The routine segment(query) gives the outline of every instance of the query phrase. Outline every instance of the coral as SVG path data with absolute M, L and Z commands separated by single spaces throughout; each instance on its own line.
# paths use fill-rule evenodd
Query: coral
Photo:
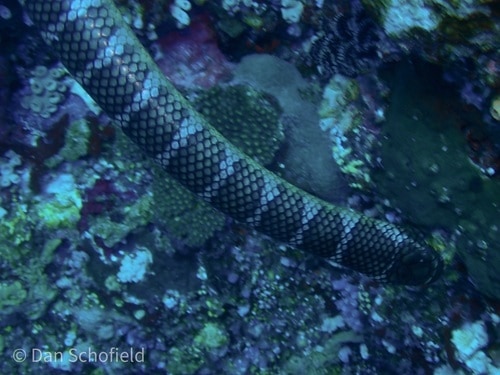
M 331 149 L 330 142 L 318 126 L 319 120 L 316 104 L 304 93 L 315 92 L 315 88 L 308 84 L 294 66 L 274 56 L 263 54 L 246 56 L 235 69 L 235 77 L 232 83 L 248 85 L 271 95 L 277 99 L 283 111 L 282 119 L 285 134 L 284 146 L 275 160 L 281 166 L 276 172 L 295 185 L 324 199 L 332 201 L 342 200 L 345 186 L 340 176 L 339 168 L 331 157 Z
M 21 160 L 20 156 L 13 151 L 9 149 L 0 160 L 0 187 L 7 187 L 13 184 L 19 183 L 20 177 L 18 173 L 16 173 L 15 168 L 21 165 Z
M 423 0 L 414 0 L 408 1 L 394 0 L 390 0 L 386 9 L 383 22 L 385 31 L 392 36 L 401 36 L 415 28 L 419 28 L 429 32 L 437 28 L 438 24 L 438 20 L 435 13 L 427 6 L 425 4 Z
M 334 289 L 340 293 L 340 298 L 335 299 L 335 304 L 341 315 L 346 325 L 356 332 L 361 332 L 363 327 L 359 305 L 359 290 L 358 286 L 345 279 L 334 280 L 332 284 L 333 289 Z
M 227 334 L 224 331 L 218 324 L 209 322 L 205 324 L 205 325 L 194 338 L 194 344 L 198 346 L 199 348 L 207 350 L 219 348 L 227 344 L 228 340 Z
M 281 14 L 283 19 L 288 23 L 296 23 L 300 20 L 304 7 L 303 3 L 299 0 L 281 0 Z
M 146 249 L 139 248 L 131 253 L 126 253 L 121 262 L 119 271 L 117 275 L 118 281 L 122 283 L 136 283 L 143 280 L 150 264 L 153 262 L 152 255 L 150 251 Z
M 480 0 L 461 1 L 451 0 L 413 0 L 409 1 L 391 0 L 362 0 L 364 5 L 373 13 L 389 38 L 391 42 L 381 47 L 382 55 L 388 57 L 396 53 L 400 56 L 404 54 L 412 53 L 429 62 L 439 64 L 447 69 L 446 75 L 457 74 L 455 79 L 460 86 L 471 83 L 475 90 L 479 89 L 478 93 L 493 89 L 498 85 L 498 75 L 495 71 L 496 51 L 498 50 L 496 12 L 491 3 Z M 473 93 L 470 99 L 474 99 L 473 104 L 478 104 L 476 99 L 484 99 Z M 397 52 L 393 47 L 399 48 Z
M 485 373 L 495 374 L 500 373 L 500 368 L 495 367 L 492 363 L 492 360 L 481 349 L 485 348 L 488 343 L 488 335 L 483 321 L 475 321 L 477 322 L 467 323 L 452 332 L 452 336 L 451 341 L 455 347 L 457 359 L 465 364 L 470 371 L 474 374 L 487 374 Z
M 46 165 L 50 167 L 54 167 L 63 161 L 74 161 L 86 155 L 88 151 L 91 132 L 86 120 L 82 119 L 73 122 L 69 125 L 65 133 L 64 145 L 57 155 L 55 155 L 45 161 Z
M 326 86 L 323 92 L 323 99 L 318 110 L 320 118 L 319 125 L 322 130 L 328 132 L 333 144 L 332 149 L 333 157 L 339 166 L 341 171 L 349 178 L 349 186 L 360 189 L 370 185 L 371 179 L 369 172 L 369 156 L 363 153 L 353 151 L 353 146 L 349 146 L 349 141 L 355 136 L 364 131 L 359 127 L 362 125 L 363 113 L 359 108 L 360 90 L 356 81 L 337 74 L 332 77 Z M 363 136 L 367 141 L 370 139 L 369 135 Z
M 11 209 L 15 216 L 2 219 L 0 229 L 0 252 L 2 263 L 1 299 L 3 303 L 2 314 L 21 313 L 29 319 L 36 319 L 45 312 L 48 305 L 55 296 L 55 291 L 49 286 L 45 267 L 53 261 L 54 253 L 62 242 L 59 238 L 48 238 L 41 249 L 37 248 L 35 240 L 47 236 L 45 232 L 43 236 L 31 221 L 29 206 L 24 202 L 12 203 Z
M 197 97 L 195 107 L 209 122 L 238 148 L 246 153 L 263 165 L 271 164 L 284 138 L 283 126 L 280 120 L 281 109 L 275 99 L 271 96 L 248 86 L 236 85 L 223 88 L 219 86 L 207 90 Z
M 23 108 L 31 110 L 44 118 L 48 118 L 58 110 L 58 106 L 64 101 L 67 88 L 66 84 L 61 79 L 66 75 L 66 71 L 62 68 L 57 66 L 50 69 L 42 65 L 38 65 L 32 72 L 32 76 L 30 80 L 31 95 L 24 96 L 21 103 Z
M 4 202 L 2 202 L 3 207 L 7 208 L 0 221 L 0 252 L 2 259 L 6 260 L 8 259 L 13 260 L 18 258 L 22 252 L 26 251 L 24 247 L 32 238 L 33 221 L 31 215 L 31 206 L 28 201 L 20 200 L 16 200 L 8 205 Z M 13 251 L 13 246 L 16 251 Z
M 340 75 L 335 75 L 328 83 L 325 87 L 323 93 L 323 99 L 318 110 L 320 118 L 319 124 L 322 130 L 327 131 L 334 129 L 336 133 L 343 134 L 356 127 L 361 123 L 361 113 L 354 103 L 359 97 L 359 88 L 355 80 L 346 78 Z
M 49 123 L 46 129 L 31 129 L 32 133 L 30 137 L 26 137 L 26 132 L 15 133 L 11 135 L 11 139 L 3 139 L 9 149 L 13 149 L 19 154 L 22 159 L 28 161 L 31 166 L 29 173 L 29 187 L 38 194 L 41 190 L 42 180 L 46 172 L 47 167 L 44 163 L 47 159 L 57 154 L 64 144 L 65 138 L 65 132 L 69 123 L 69 114 L 64 114 L 53 122 L 50 119 L 44 122 Z M 34 139 L 28 139 L 33 135 Z M 8 167 L 7 164 L 4 168 Z
M 240 1 L 238 0 L 222 0 L 222 7 L 227 11 L 229 11 L 233 9 L 238 5 Z
M 153 215 L 153 205 L 153 195 L 148 192 L 137 199 L 134 205 L 122 207 L 113 215 L 124 217 L 123 221 L 117 222 L 106 216 L 98 216 L 91 224 L 89 231 L 96 237 L 100 238 L 106 247 L 111 248 L 117 244 L 125 240 L 127 235 L 137 229 L 151 222 Z
M 70 228 L 75 226 L 80 219 L 80 211 L 82 207 L 82 200 L 73 177 L 71 174 L 61 174 L 49 183 L 45 190 L 47 197 L 40 200 L 35 209 L 38 217 L 43 225 L 50 229 L 65 228 Z
M 326 374 L 338 374 L 342 373 L 342 368 L 337 366 L 339 362 L 338 353 L 342 345 L 345 344 L 361 341 L 361 337 L 351 331 L 342 331 L 332 335 L 329 339 L 325 340 L 324 344 L 315 348 L 308 356 L 296 355 L 290 356 L 284 364 L 284 373 L 293 375 L 304 374 L 313 374 L 317 375 Z
M 198 349 L 187 346 L 189 347 L 182 348 L 174 347 L 169 350 L 168 355 L 167 369 L 169 374 L 176 375 L 195 374 L 204 362 L 202 354 Z
M 481 320 L 473 323 L 468 323 L 452 332 L 452 341 L 457 351 L 458 358 L 462 360 L 469 358 L 476 352 L 486 346 L 488 342 L 488 336 L 485 325 Z
M 27 292 L 19 281 L 9 282 L 3 281 L 5 282 L 0 282 L 0 309 L 5 315 L 19 308 L 19 306 L 25 301 L 27 296 Z
M 190 89 L 209 88 L 225 77 L 229 77 L 231 65 L 227 60 L 218 47 L 215 33 L 210 21 L 207 17 L 199 16 L 191 20 L 190 26 L 184 30 L 172 32 L 158 40 L 159 54 L 157 58 L 157 63 L 163 72 L 176 86 Z

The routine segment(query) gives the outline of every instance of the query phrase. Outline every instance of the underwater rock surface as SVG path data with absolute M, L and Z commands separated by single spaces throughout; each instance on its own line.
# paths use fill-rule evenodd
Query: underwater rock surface
M 479 117 L 458 112 L 450 87 L 435 84 L 439 79 L 435 68 L 422 64 L 401 64 L 395 74 L 390 78 L 392 89 L 390 104 L 382 131 L 382 137 L 380 154 L 382 167 L 373 177 L 378 190 L 415 223 L 422 227 L 439 228 L 459 231 L 457 249 L 467 266 L 470 274 L 480 291 L 494 298 L 500 298 L 500 245 L 498 240 L 500 235 L 500 181 L 486 177 L 471 161 L 467 155 L 467 144 L 460 128 L 463 122 L 481 121 Z
M 345 183 L 342 179 L 338 167 L 331 157 L 330 145 L 327 138 L 318 126 L 319 118 L 316 106 L 307 96 L 307 92 L 311 90 L 310 85 L 304 80 L 299 72 L 293 65 L 274 56 L 263 54 L 246 55 L 235 69 L 233 82 L 240 84 L 246 84 L 274 96 L 278 101 L 283 111 L 282 119 L 285 135 L 284 146 L 276 160 L 282 166 L 274 171 L 295 185 L 323 199 L 334 202 L 342 201 L 346 194 Z

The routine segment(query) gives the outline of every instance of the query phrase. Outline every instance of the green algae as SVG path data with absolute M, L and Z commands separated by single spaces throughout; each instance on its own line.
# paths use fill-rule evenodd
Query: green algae
M 174 347 L 169 350 L 168 355 L 167 369 L 169 374 L 176 375 L 194 374 L 201 367 L 204 362 L 203 357 L 203 353 L 199 349 L 188 346 L 186 347 Z
M 9 214 L 2 217 L 0 221 L 0 253 L 3 259 L 7 257 L 16 256 L 18 253 L 11 250 L 31 241 L 32 235 L 32 229 L 33 225 L 30 214 L 29 206 L 24 202 L 14 201 L 10 207 Z
M 92 225 L 91 231 L 102 239 L 104 243 L 107 247 L 112 247 L 124 240 L 127 235 L 132 231 L 144 226 L 151 222 L 153 215 L 153 194 L 146 193 L 137 199 L 135 203 L 130 206 L 125 207 L 121 209 L 121 215 L 123 215 L 123 221 L 115 221 L 106 216 L 99 216 Z
M 14 307 L 16 307 L 25 301 L 27 296 L 27 293 L 21 282 L 17 281 L 12 282 L 0 282 L 0 309 L 3 315 Z
M 229 340 L 227 335 L 223 329 L 219 325 L 214 323 L 208 322 L 204 326 L 197 334 L 194 339 L 194 344 L 202 349 L 208 350 L 213 349 L 219 348 L 227 344 L 228 340 Z

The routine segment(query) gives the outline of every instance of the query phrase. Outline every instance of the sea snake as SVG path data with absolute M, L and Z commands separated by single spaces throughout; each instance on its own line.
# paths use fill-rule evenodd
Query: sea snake
M 175 88 L 163 74 L 120 15 L 119 11 L 111 0 L 24 0 L 25 9 L 45 41 L 58 55 L 61 61 L 72 75 L 133 142 L 180 183 L 216 208 L 233 218 L 277 240 L 325 258 L 330 262 L 368 275 L 378 280 L 405 285 L 423 285 L 431 283 L 441 275 L 443 264 L 441 256 L 403 228 L 384 221 L 374 220 L 352 210 L 327 203 L 301 190 L 262 167 L 231 144 L 205 120 Z

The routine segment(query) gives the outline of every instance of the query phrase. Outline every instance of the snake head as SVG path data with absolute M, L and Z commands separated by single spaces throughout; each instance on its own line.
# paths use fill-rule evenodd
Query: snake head
M 411 240 L 409 240 L 403 247 L 398 260 L 392 267 L 388 275 L 388 281 L 409 286 L 418 286 L 427 285 L 437 280 L 441 276 L 443 269 L 443 260 L 439 253 L 427 246 Z

